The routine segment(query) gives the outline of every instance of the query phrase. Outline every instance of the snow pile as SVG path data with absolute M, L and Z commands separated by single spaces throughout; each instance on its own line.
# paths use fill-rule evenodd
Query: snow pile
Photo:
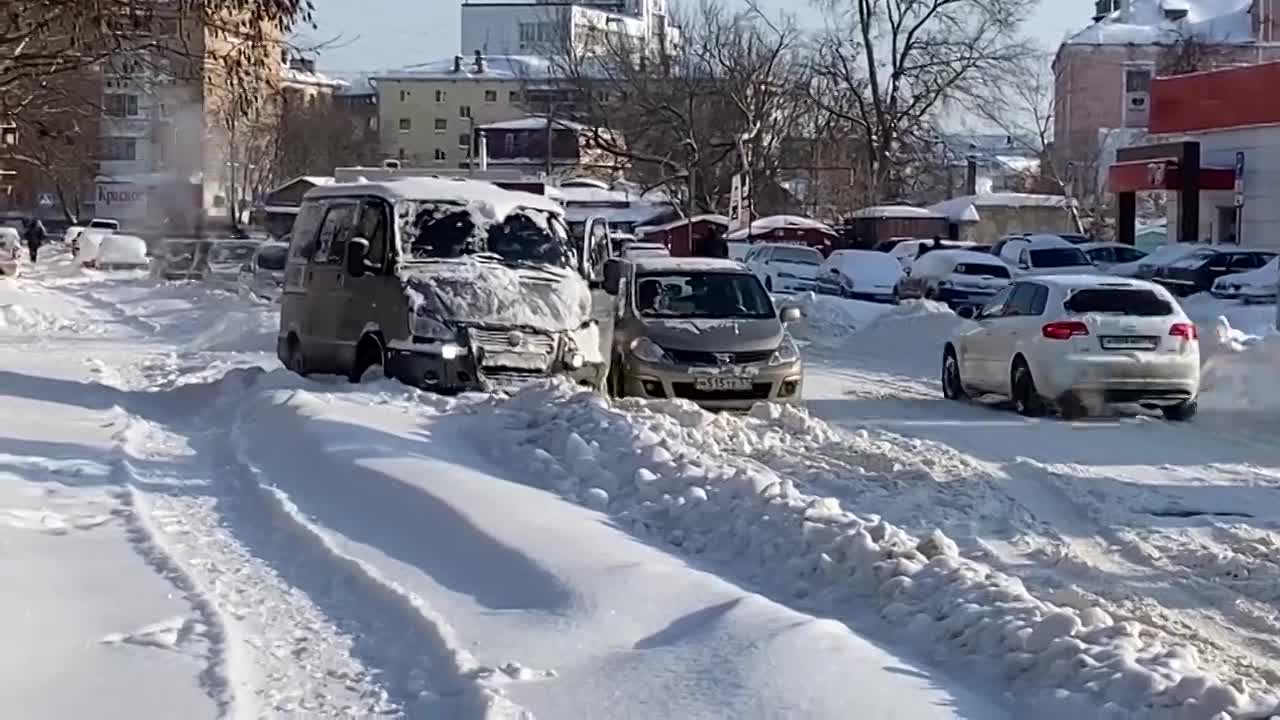
M 779 303 L 796 305 L 801 311 L 804 318 L 791 329 L 797 338 L 824 345 L 838 344 L 875 321 L 877 317 L 890 310 L 894 306 L 839 298 L 809 292 L 781 299 Z
M 59 331 L 86 332 L 92 327 L 84 323 L 39 309 L 16 304 L 0 304 L 0 331 L 7 331 L 17 334 L 26 334 L 37 335 Z
M 1249 411 L 1280 415 L 1280 388 L 1276 387 L 1275 378 L 1280 370 L 1280 335 L 1272 334 L 1263 339 L 1247 335 L 1231 328 L 1223 317 L 1212 333 L 1201 331 L 1202 368 L 1200 405 L 1205 408 L 1234 412 Z
M 230 307 L 194 338 L 186 347 L 187 351 L 244 352 L 274 352 L 279 331 L 279 318 L 274 304 L 256 303 L 252 305 Z
M 849 512 L 838 499 L 801 492 L 795 479 L 745 457 L 765 446 L 803 446 L 818 431 L 826 443 L 840 442 L 840 436 L 795 408 L 761 405 L 747 419 L 708 414 L 688 403 L 674 400 L 647 405 L 631 400 L 615 408 L 599 395 L 560 385 L 527 389 L 509 400 L 480 406 L 486 430 L 491 430 L 496 412 L 517 442 L 491 444 L 565 497 L 610 514 L 633 533 L 738 571 L 740 580 L 755 583 L 777 598 L 839 616 L 857 608 L 875 609 L 887 634 L 914 642 L 922 652 L 985 670 L 1031 701 L 1100 718 L 1215 718 L 1220 712 L 1266 714 L 1279 711 L 1275 697 L 1254 697 L 1203 673 L 1195 650 L 1135 621 L 1116 621 L 1098 607 L 1060 607 L 1031 595 L 1020 581 L 962 556 L 955 542 L 938 529 L 915 536 L 877 516 Z M 869 453 L 869 468 L 856 466 L 861 439 L 853 438 L 843 473 L 882 476 L 895 470 Z

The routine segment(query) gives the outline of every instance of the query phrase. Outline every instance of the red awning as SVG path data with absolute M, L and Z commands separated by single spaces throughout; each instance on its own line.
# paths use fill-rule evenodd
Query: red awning
M 1112 193 L 1161 190 L 1176 191 L 1181 189 L 1180 167 L 1176 160 L 1164 160 L 1119 162 L 1111 165 L 1108 170 L 1108 188 Z M 1234 190 L 1234 170 L 1227 168 L 1200 168 L 1200 190 Z

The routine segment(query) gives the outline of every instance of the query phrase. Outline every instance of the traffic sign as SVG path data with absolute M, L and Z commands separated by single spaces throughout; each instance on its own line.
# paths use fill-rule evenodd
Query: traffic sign
M 38 199 L 38 205 L 41 207 L 53 207 L 55 204 L 55 196 L 51 193 L 40 193 Z

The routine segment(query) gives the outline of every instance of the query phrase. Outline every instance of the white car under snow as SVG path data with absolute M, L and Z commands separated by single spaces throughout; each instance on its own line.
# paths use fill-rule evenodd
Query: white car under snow
M 1247 272 L 1228 275 L 1217 279 L 1212 286 L 1211 295 L 1224 299 L 1238 299 L 1246 303 L 1276 302 L 1280 281 L 1280 257 L 1271 260 L 1261 268 Z
M 1136 404 L 1161 410 L 1170 420 L 1187 420 L 1196 413 L 1200 379 L 1200 362 L 1197 329 L 1170 293 L 1158 285 L 1145 281 L 1084 275 L 1020 279 L 998 295 L 974 317 L 976 322 L 959 327 L 944 347 L 942 378 L 944 396 L 956 400 L 983 393 L 1010 397 L 1021 415 L 1036 416 L 1056 407 L 1065 418 L 1080 417 L 1113 404 Z
M 0 227 L 0 276 L 15 276 L 19 274 L 22 251 L 23 247 L 19 233 L 16 229 L 7 227 Z
M 897 283 L 904 275 L 902 267 L 890 254 L 866 250 L 839 250 L 832 253 L 819 268 L 816 281 L 818 292 L 850 298 L 886 302 L 895 301 Z
M 1123 277 L 1131 277 L 1141 279 L 1151 279 L 1159 268 L 1171 264 L 1199 250 L 1205 249 L 1206 245 L 1194 243 L 1174 243 L 1160 246 L 1156 248 L 1147 256 L 1135 261 L 1113 265 L 1106 269 L 1107 274 Z
M 143 239 L 135 236 L 111 234 L 102 238 L 97 248 L 93 266 L 102 270 L 138 270 L 145 269 L 149 266 L 150 260 L 147 254 L 147 245 Z
M 783 293 L 807 292 L 815 289 L 817 272 L 824 259 L 820 252 L 804 245 L 777 243 L 761 243 L 754 246 L 747 254 L 743 262 L 760 280 L 768 291 Z

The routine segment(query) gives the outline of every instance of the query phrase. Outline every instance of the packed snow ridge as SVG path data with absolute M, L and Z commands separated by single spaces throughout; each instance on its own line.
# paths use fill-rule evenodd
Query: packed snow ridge
M 1062 607 L 1032 596 L 1019 580 L 961 556 L 956 544 L 938 529 L 917 537 L 873 514 L 853 513 L 834 498 L 807 494 L 798 487 L 805 480 L 779 473 L 749 457 L 771 447 L 844 444 L 846 457 L 866 457 L 870 476 L 903 470 L 912 460 L 886 466 L 884 442 L 865 431 L 846 435 L 792 406 L 760 405 L 746 418 L 709 414 L 685 401 L 611 403 L 598 395 L 565 385 L 527 389 L 508 400 L 489 400 L 474 407 L 489 428 L 496 416 L 519 438 L 505 450 L 561 496 L 608 513 L 643 538 L 664 542 L 684 553 L 742 569 L 741 580 L 760 585 L 767 594 L 840 618 L 871 604 L 886 630 L 944 662 L 976 659 L 1025 700 L 1048 704 L 1059 712 L 1086 711 L 1103 718 L 1172 718 L 1266 717 L 1280 711 L 1278 697 L 1231 686 L 1203 672 L 1195 650 L 1135 621 L 1117 621 L 1097 606 Z

